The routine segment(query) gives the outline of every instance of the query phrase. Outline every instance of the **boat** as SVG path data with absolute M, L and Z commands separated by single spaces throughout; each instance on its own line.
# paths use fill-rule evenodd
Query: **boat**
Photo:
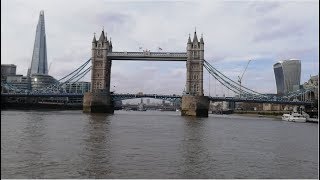
M 295 122 L 306 122 L 307 118 L 303 115 L 299 113 L 295 112 L 290 113 L 292 114 L 283 114 L 282 116 L 282 120 L 286 121 Z
M 318 123 L 319 121 L 319 119 L 317 118 L 311 118 L 307 119 L 307 122 L 314 123 Z

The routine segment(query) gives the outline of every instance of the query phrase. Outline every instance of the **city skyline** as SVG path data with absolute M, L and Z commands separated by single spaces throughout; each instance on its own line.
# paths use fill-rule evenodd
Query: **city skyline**
M 244 76 L 243 85 L 263 93 L 276 93 L 276 85 L 273 73 L 273 64 L 282 59 L 296 58 L 301 60 L 301 83 L 307 81 L 310 75 L 318 74 L 318 52 L 319 44 L 317 40 L 319 27 L 318 20 L 318 2 L 313 1 L 291 2 L 239 2 L 219 1 L 215 2 L 207 1 L 199 3 L 194 1 L 176 2 L 167 2 L 159 1 L 155 3 L 144 1 L 122 1 L 118 3 L 114 1 L 77 1 L 77 7 L 64 12 L 60 8 L 62 1 L 46 1 L 46 4 L 40 1 L 2 1 L 2 36 L 1 43 L 3 47 L 2 54 L 3 64 L 17 64 L 17 73 L 26 75 L 27 67 L 30 66 L 36 25 L 39 12 L 43 9 L 46 15 L 48 58 L 48 62 L 53 64 L 48 74 L 58 79 L 70 72 L 87 60 L 91 55 L 91 43 L 94 31 L 99 35 L 103 28 L 112 39 L 114 51 L 141 51 L 140 47 L 154 51 L 159 51 L 159 47 L 165 51 L 173 51 L 186 52 L 188 33 L 192 34 L 196 26 L 198 35 L 203 33 L 205 48 L 205 59 L 235 81 L 243 71 L 248 60 L 253 59 Z M 127 61 L 125 62 L 113 62 L 112 69 L 111 87 L 119 93 L 124 92 L 135 93 L 140 91 L 150 93 L 181 94 L 185 86 L 186 71 L 185 63 L 177 62 L 139 62 Z M 214 87 L 217 83 L 211 77 L 211 95 L 222 94 L 224 90 L 220 86 Z M 204 93 L 208 96 L 209 74 L 204 72 Z M 17 54 L 10 44 L 22 50 Z M 24 37 L 15 39 L 14 37 L 22 32 Z M 87 75 L 85 80 L 90 81 L 90 75 Z M 83 10 L 84 6 L 89 8 L 91 4 L 94 7 Z M 69 0 L 65 5 L 69 4 L 74 2 Z M 163 9 L 168 13 L 162 14 Z M 213 24 L 208 23 L 208 18 Z M 260 82 L 259 87 L 255 85 Z M 116 11 L 122 9 L 126 11 Z

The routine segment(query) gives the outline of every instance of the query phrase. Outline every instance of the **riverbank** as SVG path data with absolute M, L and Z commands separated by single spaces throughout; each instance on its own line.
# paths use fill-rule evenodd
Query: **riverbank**
M 264 115 L 259 114 L 245 113 L 233 113 L 233 115 L 243 116 L 250 117 L 257 117 L 262 118 L 260 117 L 267 118 L 281 119 L 281 116 L 283 115 L 274 115 L 270 114 Z
M 44 110 L 82 110 L 82 104 L 71 104 L 53 103 L 4 103 L 6 104 L 1 104 L 1 110 L 35 110 L 39 109 Z
M 290 111 L 234 111 L 234 113 L 233 114 L 241 116 L 253 117 L 266 118 L 281 119 L 283 114 L 288 113 L 290 113 Z

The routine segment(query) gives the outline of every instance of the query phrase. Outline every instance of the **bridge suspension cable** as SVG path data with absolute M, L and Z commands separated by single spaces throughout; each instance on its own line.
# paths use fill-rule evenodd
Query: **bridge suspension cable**
M 81 76 L 82 77 L 77 80 L 77 81 L 81 79 L 83 76 L 80 75 L 83 75 L 84 74 L 85 75 L 91 70 L 91 66 L 87 68 L 83 71 L 81 71 L 85 68 L 83 68 L 78 72 L 75 74 L 70 78 L 66 81 L 64 82 L 60 82 L 60 85 L 67 84 L 65 83 L 73 82 L 71 81 L 79 77 L 80 76 Z
M 91 65 L 90 67 L 89 67 L 84 71 L 80 74 L 79 73 L 79 77 L 82 73 L 83 75 L 79 78 L 73 83 L 80 81 L 78 80 L 82 79 L 89 71 L 90 73 L 90 71 L 92 67 Z
M 21 92 L 22 90 L 17 88 L 17 87 L 12 85 L 9 83 L 7 83 L 1 82 L 1 86 L 6 88 L 7 90 L 11 90 L 15 92 Z
M 67 75 L 62 78 L 58 80 L 59 82 L 71 75 L 79 70 L 81 71 L 91 60 L 91 58 L 88 60 L 78 68 Z
M 62 87 L 65 84 L 70 82 L 75 79 L 78 79 L 74 82 L 77 82 L 82 78 L 91 70 L 91 66 L 87 68 L 84 71 L 84 69 L 88 64 L 91 60 L 91 58 L 88 60 L 75 70 L 70 73 L 62 78 L 56 81 L 56 83 L 52 84 L 49 85 L 40 89 L 38 89 L 36 90 L 41 92 L 54 91 L 64 91 Z M 63 83 L 62 80 L 66 79 Z M 65 78 L 69 78 L 67 79 Z
M 216 79 L 224 86 L 230 90 L 237 94 L 241 93 L 240 92 L 245 95 L 261 96 L 265 97 L 267 96 L 260 93 L 243 86 L 242 85 L 240 89 L 240 84 L 234 81 L 226 76 L 211 65 L 205 59 L 204 61 L 204 66 L 212 76 Z
M 234 89 L 236 87 L 232 88 L 232 85 L 228 83 L 225 84 L 221 78 L 216 74 L 218 73 L 216 73 L 210 69 L 207 65 L 204 65 L 204 66 L 212 76 L 224 86 L 225 86 L 230 90 L 236 93 L 237 93 L 239 92 Z

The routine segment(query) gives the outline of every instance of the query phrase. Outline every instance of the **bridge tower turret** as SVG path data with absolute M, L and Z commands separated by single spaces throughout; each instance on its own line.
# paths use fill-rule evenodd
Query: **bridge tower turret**
M 105 34 L 103 29 L 100 36 L 98 42 L 94 36 L 92 43 L 92 55 L 91 60 L 92 64 L 91 75 L 91 92 L 85 93 L 83 101 L 83 112 L 96 112 L 109 113 L 113 113 L 113 104 L 111 98 L 110 87 L 111 69 L 112 61 L 107 57 L 109 50 L 110 52 L 110 47 L 109 42 Z
M 202 35 L 199 42 L 198 40 L 197 34 L 195 30 L 193 40 L 192 42 L 189 34 L 187 45 L 187 59 L 186 66 L 187 70 L 186 85 L 186 95 L 183 95 L 182 98 L 181 115 L 183 116 L 187 115 L 188 116 L 193 116 L 208 117 L 209 99 L 204 96 L 203 87 L 203 75 L 204 53 L 204 43 Z
M 204 45 L 203 38 L 202 36 L 199 43 L 196 32 L 195 30 L 194 35 L 192 43 L 189 35 L 189 37 L 187 45 L 187 61 L 186 66 L 187 70 L 186 91 L 186 93 L 192 95 L 203 96 L 203 73 L 204 53 Z
M 112 52 L 112 44 L 111 37 L 110 37 L 109 50 L 109 52 Z

